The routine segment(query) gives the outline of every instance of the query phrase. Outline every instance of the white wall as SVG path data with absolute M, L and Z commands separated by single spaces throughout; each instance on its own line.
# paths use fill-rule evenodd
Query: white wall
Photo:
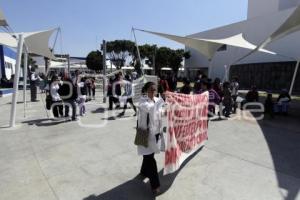
M 269 15 L 251 19 L 216 29 L 195 34 L 189 37 L 217 39 L 229 37 L 240 33 L 244 34 L 245 39 L 254 44 L 258 45 L 263 41 L 281 25 L 294 10 L 294 8 Z M 228 47 L 226 51 L 217 52 L 212 62 L 212 76 L 223 78 L 225 71 L 224 65 L 231 65 L 235 61 L 248 53 L 251 50 L 247 50 L 240 48 Z M 294 57 L 300 57 L 300 31 L 275 42 L 271 45 L 267 46 L 267 49 L 286 55 Z M 286 57 L 270 55 L 263 53 L 255 53 L 239 63 L 263 63 L 272 62 L 289 61 L 292 59 Z M 199 53 L 191 49 L 191 58 L 185 61 L 186 68 L 204 67 L 208 67 L 207 59 Z
M 292 8 L 300 4 L 300 0 L 248 0 L 248 19 L 255 17 L 261 16 L 280 11 L 284 11 L 283 10 Z
M 255 17 L 256 17 L 270 13 L 272 13 L 278 11 L 278 8 L 279 0 L 248 0 L 248 19 Z M 288 1 L 290 0 L 286 0 L 284 1 Z

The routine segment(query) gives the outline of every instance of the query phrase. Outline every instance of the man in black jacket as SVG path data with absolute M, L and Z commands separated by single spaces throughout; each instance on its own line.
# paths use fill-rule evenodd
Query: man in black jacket
M 66 73 L 63 79 L 63 84 L 58 91 L 64 103 L 66 103 L 65 108 L 65 117 L 69 117 L 69 115 L 70 105 L 72 108 L 72 119 L 73 121 L 77 120 L 76 115 L 77 108 L 76 104 L 77 94 L 77 90 L 73 83 L 73 81 L 69 78 L 67 74 Z

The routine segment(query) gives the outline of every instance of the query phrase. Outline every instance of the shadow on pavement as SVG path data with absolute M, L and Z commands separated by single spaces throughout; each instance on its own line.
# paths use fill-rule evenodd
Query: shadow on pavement
M 106 109 L 104 108 L 99 108 L 90 112 L 94 114 L 100 113 L 104 113 Z
M 151 191 L 149 182 L 146 183 L 145 184 L 138 174 L 136 177 L 131 180 L 124 183 L 104 193 L 97 196 L 95 195 L 90 195 L 90 196 L 83 199 L 84 200 L 155 200 L 155 196 L 153 195 Z M 174 182 L 178 174 L 185 166 L 188 162 L 192 159 L 201 151 L 203 147 L 202 147 L 187 159 L 184 162 L 181 166 L 179 170 L 174 173 L 164 176 L 163 175 L 163 168 L 159 173 L 159 174 L 161 185 L 161 191 L 160 195 L 168 191 Z
M 286 194 L 281 193 L 284 200 L 296 200 L 298 194 L 300 190 L 300 184 L 299 186 L 300 178 L 300 127 L 299 122 L 300 117 L 295 115 L 284 116 L 280 116 L 276 115 L 274 119 L 267 117 L 263 120 L 258 120 L 257 122 L 259 125 L 265 138 L 265 139 L 270 151 L 276 173 L 279 188 L 286 190 Z M 297 184 L 289 179 L 288 176 L 295 178 L 294 180 L 298 179 Z M 253 117 L 258 115 L 253 113 Z
M 55 126 L 56 125 L 69 122 L 71 121 L 69 120 L 62 119 L 59 121 L 54 120 L 46 118 L 44 119 L 40 119 L 34 120 L 24 121 L 21 123 L 25 123 L 29 125 L 35 125 L 39 127 Z

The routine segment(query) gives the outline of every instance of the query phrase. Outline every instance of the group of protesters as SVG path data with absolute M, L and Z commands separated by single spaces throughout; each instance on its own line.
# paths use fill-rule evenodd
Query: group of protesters
M 86 102 L 95 99 L 95 93 L 96 87 L 95 82 L 95 78 L 82 75 L 78 69 L 75 73 L 74 77 L 72 77 L 67 73 L 54 74 L 50 74 L 49 77 L 45 77 L 46 81 L 44 89 L 46 93 L 46 105 L 47 109 L 52 110 L 55 119 L 66 118 L 70 118 L 70 111 L 72 111 L 71 120 L 76 121 L 79 114 L 82 117 L 86 115 Z M 80 112 L 77 114 L 77 106 Z
M 189 95 L 190 94 L 200 94 L 204 92 L 209 92 L 209 115 L 212 116 L 216 114 L 226 116 L 224 117 L 229 117 L 231 113 L 235 113 L 237 108 L 237 101 L 239 85 L 238 80 L 235 76 L 231 82 L 227 82 L 221 83 L 221 79 L 217 78 L 213 81 L 210 79 L 203 73 L 199 71 L 196 78 L 194 82 L 194 87 L 192 87 L 190 81 L 186 78 L 183 79 L 183 85 L 179 90 L 172 91 L 169 86 L 169 81 L 163 77 L 160 79 L 159 83 L 158 91 L 162 96 L 165 91 L 177 92 Z M 219 111 L 220 112 L 216 113 L 216 106 L 219 105 Z
M 109 81 L 107 88 L 107 95 L 109 99 L 109 108 L 107 109 L 112 110 L 113 108 L 113 104 L 117 105 L 116 106 L 115 108 L 117 109 L 121 108 L 121 101 L 123 101 L 124 107 L 123 106 L 123 110 L 118 116 L 120 117 L 125 115 L 125 112 L 127 108 L 127 104 L 129 103 L 135 112 L 134 116 L 136 116 L 137 111 L 136 107 L 133 102 L 133 88 L 132 83 L 133 79 L 134 79 L 132 74 L 128 73 L 123 77 L 123 73 L 121 72 L 115 75 L 115 76 L 110 78 Z

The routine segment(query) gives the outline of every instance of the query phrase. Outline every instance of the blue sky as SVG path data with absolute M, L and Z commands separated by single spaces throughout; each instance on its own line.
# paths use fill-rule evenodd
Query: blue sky
M 160 32 L 176 34 L 177 35 L 186 35 L 207 30 L 216 27 L 221 26 L 246 19 L 247 13 L 247 0 L 147 0 L 46 0 L 0 0 L 0 7 L 3 11 L 7 20 L 14 31 L 19 32 L 34 31 L 47 29 L 57 27 L 61 27 L 62 33 L 61 40 L 59 39 L 56 45 L 56 53 L 69 53 L 73 56 L 86 56 L 91 50 L 95 50 L 99 45 L 102 40 L 129 39 L 134 40 L 130 29 L 133 27 Z M 174 48 L 183 48 L 180 44 L 145 33 L 137 32 L 137 39 L 139 44 L 147 43 Z

